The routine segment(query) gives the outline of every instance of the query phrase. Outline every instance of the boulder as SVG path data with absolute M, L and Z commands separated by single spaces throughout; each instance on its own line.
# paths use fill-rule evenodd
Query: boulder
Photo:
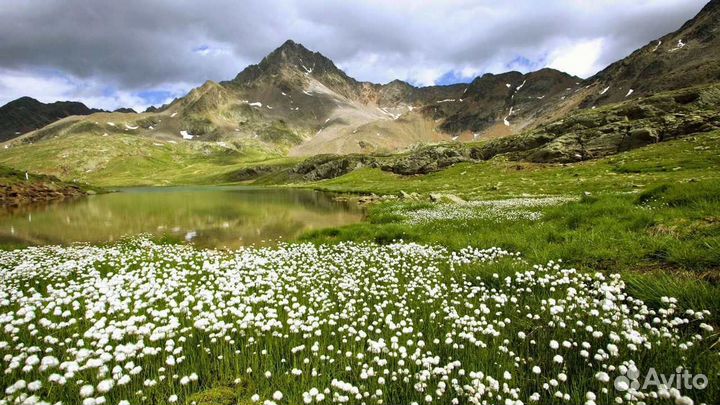
M 461 204 L 467 202 L 463 199 L 455 195 L 451 194 L 447 194 L 431 193 L 429 196 L 431 201 L 439 203 L 448 203 Z
M 451 194 L 447 194 L 443 197 L 452 202 L 456 204 L 461 204 L 466 202 L 465 200 L 458 196 Z
M 413 151 L 410 154 L 385 161 L 380 166 L 381 170 L 387 171 L 403 175 L 408 175 L 425 174 L 440 170 L 461 162 L 472 161 L 469 149 L 461 145 L 455 147 L 441 146 L 427 147 Z
M 578 137 L 570 135 L 561 137 L 539 148 L 533 150 L 525 156 L 529 161 L 541 163 L 549 162 L 554 163 L 564 163 L 573 162 L 581 160 L 584 153 L 583 148 L 579 141 Z
M 421 200 L 421 196 L 417 193 L 416 192 L 408 193 L 402 190 L 400 192 L 400 198 L 404 200 L 417 201 Z
M 349 155 L 345 156 L 331 155 L 318 155 L 302 162 L 293 168 L 293 172 L 302 175 L 304 180 L 311 181 L 316 181 L 334 178 L 348 173 L 363 167 L 373 165 L 375 161 L 374 157 L 362 155 Z
M 650 127 L 642 127 L 631 130 L 623 139 L 618 148 L 619 151 L 623 151 L 628 150 L 658 142 L 659 138 L 655 129 Z

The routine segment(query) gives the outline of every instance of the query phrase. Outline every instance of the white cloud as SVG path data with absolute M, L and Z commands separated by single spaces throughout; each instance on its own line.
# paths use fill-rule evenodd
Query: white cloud
M 473 66 L 466 66 L 459 71 L 459 75 L 464 78 L 473 78 L 479 75 L 480 71 L 481 70 L 477 67 Z
M 230 49 L 222 46 L 208 45 L 203 45 L 193 49 L 192 51 L 197 54 L 203 56 L 219 56 L 230 55 L 231 53 Z
M 141 106 L 136 94 L 148 89 L 179 89 L 183 92 L 206 80 L 229 80 L 250 63 L 256 63 L 288 38 L 325 54 L 358 80 L 384 83 L 396 79 L 431 85 L 451 71 L 456 78 L 513 70 L 528 71 L 550 66 L 586 77 L 652 40 L 675 29 L 695 14 L 708 0 L 639 0 L 631 2 L 618 0 L 515 0 L 503 2 L 492 0 L 350 1 L 296 0 L 206 0 L 202 2 L 180 2 L 168 0 L 128 0 L 112 2 L 87 2 L 83 0 L 45 0 L 41 8 L 24 0 L 2 0 L 2 19 L 13 24 L 0 24 L 0 38 L 13 38 L 0 44 L 0 101 L 24 94 L 44 99 L 77 98 L 97 102 L 99 107 Z M 119 90 L 108 93 L 108 85 Z
M 407 79 L 412 82 L 422 86 L 427 86 L 436 84 L 439 78 L 443 75 L 444 71 L 438 68 L 424 67 L 426 68 L 412 69 L 406 74 Z
M 551 52 L 547 59 L 547 66 L 559 70 L 584 78 L 588 77 L 605 67 L 598 63 L 603 50 L 604 38 L 597 38 L 578 42 L 570 42 L 557 48 Z
M 45 103 L 68 100 L 81 102 L 90 107 L 108 110 L 112 110 L 122 107 L 128 107 L 140 111 L 145 110 L 150 104 L 136 92 L 124 90 L 109 90 L 106 83 L 101 83 L 94 80 L 81 79 L 56 73 L 38 72 L 27 72 L 11 70 L 0 70 L 0 105 L 23 96 L 29 96 Z M 172 95 L 156 104 L 169 103 L 175 97 L 180 97 L 186 94 L 188 88 L 193 88 L 197 84 L 185 83 L 174 83 L 161 86 Z
M 74 87 L 71 83 L 58 76 L 50 75 L 33 74 L 25 72 L 8 70 L 0 70 L 0 105 L 23 96 L 31 96 L 43 102 L 50 102 L 64 99 L 68 93 L 71 93 Z

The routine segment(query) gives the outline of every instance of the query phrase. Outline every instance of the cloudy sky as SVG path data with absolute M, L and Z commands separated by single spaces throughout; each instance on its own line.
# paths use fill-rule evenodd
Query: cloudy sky
M 178 97 L 208 79 L 218 81 L 232 78 L 248 64 L 255 63 L 287 39 L 292 39 L 331 58 L 350 75 L 360 80 L 384 83 L 397 78 L 419 85 L 444 84 L 470 80 L 479 74 L 517 70 L 525 72 L 549 66 L 586 78 L 609 64 L 663 34 L 674 31 L 700 10 L 707 0 L 370 0 L 342 1 L 296 0 L 0 0 L 0 105 L 26 94 L 42 101 L 79 100 L 92 107 L 111 109 L 124 106 L 140 109 Z

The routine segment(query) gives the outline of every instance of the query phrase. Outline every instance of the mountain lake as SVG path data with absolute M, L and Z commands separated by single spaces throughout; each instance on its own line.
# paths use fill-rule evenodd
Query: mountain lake
M 0 210 L 0 247 L 55 244 L 65 245 L 77 242 L 103 243 L 143 234 L 159 239 L 182 242 L 210 248 L 233 248 L 252 245 L 272 245 L 292 239 L 309 230 L 340 226 L 361 221 L 363 210 L 354 203 L 336 201 L 333 194 L 310 190 L 198 186 L 199 187 L 129 188 L 108 194 L 92 195 L 78 199 L 50 204 Z

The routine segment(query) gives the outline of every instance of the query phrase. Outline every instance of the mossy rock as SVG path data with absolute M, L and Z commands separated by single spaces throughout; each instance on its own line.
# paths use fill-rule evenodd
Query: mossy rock
M 653 128 L 644 127 L 631 130 L 628 135 L 619 146 L 621 151 L 628 150 L 639 147 L 658 142 L 659 138 L 656 132 Z
M 187 401 L 187 405 L 235 405 L 237 402 L 237 398 L 235 390 L 229 387 L 216 387 L 200 392 L 188 396 Z
M 216 129 L 211 120 L 205 117 L 192 116 L 190 117 L 185 117 L 183 120 L 183 129 L 194 135 L 205 135 L 211 133 Z
M 606 118 L 601 114 L 593 112 L 587 112 L 589 113 L 579 114 L 573 117 L 571 117 L 565 120 L 567 130 L 581 130 L 585 128 L 595 128 L 599 126 L 604 125 Z
M 293 172 L 300 174 L 305 174 L 309 173 L 314 170 L 319 166 L 337 159 L 341 159 L 339 155 L 327 154 L 320 154 L 318 155 L 312 156 L 304 160 L 299 163 L 293 168 Z
M 421 148 L 412 152 L 411 154 L 386 162 L 380 166 L 382 170 L 404 175 L 426 174 L 432 172 L 437 171 L 461 162 L 471 161 L 473 153 L 477 153 L 461 145 L 456 146 L 437 146 Z
M 573 136 L 563 136 L 541 147 L 532 150 L 527 154 L 526 159 L 533 162 L 542 163 L 550 162 L 559 163 L 564 163 L 582 160 L 584 155 L 582 145 L 578 142 L 578 138 Z
M 186 405 L 247 405 L 252 403 L 250 397 L 254 391 L 254 383 L 248 378 L 243 377 L 232 381 L 228 379 L 222 379 L 215 382 L 214 387 L 189 395 L 186 400 Z
M 186 405 L 247 405 L 253 403 L 249 398 L 245 398 L 245 389 L 240 389 L 223 386 L 213 388 L 190 395 L 186 401 Z
M 84 121 L 71 126 L 68 130 L 66 134 L 87 133 L 99 133 L 103 128 L 93 122 Z

